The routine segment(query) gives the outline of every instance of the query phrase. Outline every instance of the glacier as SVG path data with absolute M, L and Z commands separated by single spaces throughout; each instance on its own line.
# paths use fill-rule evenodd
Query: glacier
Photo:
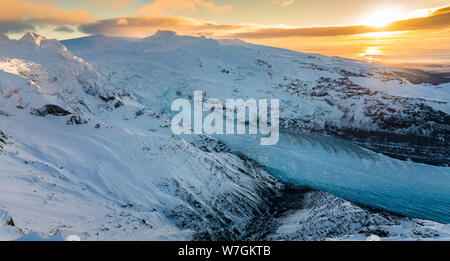
M 280 142 L 273 146 L 261 147 L 258 142 L 258 138 L 252 135 L 232 136 L 225 135 L 216 137 L 227 145 L 264 165 L 267 171 L 284 182 L 326 191 L 348 200 L 376 208 L 383 209 L 408 216 L 433 220 L 443 223 L 450 223 L 450 169 L 446 167 L 440 167 L 407 161 L 398 160 L 360 147 L 347 141 L 338 138 L 308 133 L 297 133 L 290 131 L 280 131 Z

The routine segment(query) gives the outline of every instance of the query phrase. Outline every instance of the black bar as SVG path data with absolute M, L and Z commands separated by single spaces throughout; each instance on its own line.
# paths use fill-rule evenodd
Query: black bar
M 6 257 L 6 252 L 36 255 L 61 255 L 65 257 L 77 258 L 84 261 L 89 256 L 89 260 L 96 255 L 103 258 L 107 256 L 111 257 L 126 256 L 131 258 L 126 260 L 137 260 L 130 257 L 143 257 L 138 260 L 154 260 L 153 257 L 164 257 L 168 258 L 205 260 L 221 258 L 231 259 L 238 257 L 248 259 L 271 259 L 279 257 L 293 257 L 293 260 L 311 260 L 311 255 L 315 258 L 344 257 L 351 259 L 355 258 L 359 260 L 370 258 L 390 259 L 395 256 L 403 258 L 407 256 L 426 255 L 428 260 L 433 260 L 432 256 L 442 253 L 445 257 L 450 249 L 450 242 L 435 241 L 405 242 L 336 242 L 331 242 L 0 242 L 0 253 Z M 188 250 L 194 249 L 196 255 L 179 255 L 184 253 Z M 232 253 L 223 253 L 224 249 L 233 249 Z M 209 256 L 203 249 L 211 249 Z

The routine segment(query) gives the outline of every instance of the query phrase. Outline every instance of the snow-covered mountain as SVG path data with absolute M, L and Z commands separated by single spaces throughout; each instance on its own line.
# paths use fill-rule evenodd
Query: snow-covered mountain
M 330 229 L 330 222 L 323 222 L 316 226 L 315 236 L 298 235 L 307 220 L 313 219 L 317 212 L 302 210 L 301 220 L 288 232 L 284 224 L 272 235 L 288 213 L 279 203 L 286 201 L 297 206 L 290 209 L 305 208 L 334 209 L 345 228 L 357 217 L 342 207 L 342 201 L 324 192 L 318 198 L 302 194 L 292 198 L 283 178 L 272 171 L 276 164 L 272 165 L 255 155 L 239 149 L 240 139 L 225 141 L 218 137 L 199 136 L 187 137 L 173 135 L 170 129 L 170 104 L 176 97 L 192 98 L 193 90 L 202 90 L 207 96 L 220 99 L 235 98 L 280 98 L 282 126 L 291 131 L 311 132 L 343 137 L 357 146 L 362 146 L 390 156 L 440 165 L 449 164 L 449 84 L 441 84 L 441 80 L 423 72 L 403 70 L 333 57 L 301 53 L 251 44 L 236 40 L 215 40 L 202 37 L 179 36 L 172 32 L 160 31 L 149 38 L 136 39 L 95 36 L 59 42 L 29 32 L 20 41 L 0 37 L 0 189 L 0 239 L 14 239 L 33 230 L 50 235 L 78 235 L 83 239 L 160 240 L 221 239 L 318 239 L 335 238 L 360 239 L 371 233 L 369 229 L 334 229 L 335 233 L 324 234 L 320 231 Z M 448 227 L 434 222 L 401 217 L 386 213 L 387 218 L 376 222 L 376 226 L 388 234 L 377 233 L 387 238 L 448 238 Z M 441 186 L 448 186 L 448 167 L 432 167 L 417 163 L 408 163 L 407 168 L 435 168 L 442 177 Z M 378 211 L 366 211 L 364 215 L 375 218 L 380 215 Z M 401 233 L 391 234 L 387 228 L 400 226 Z M 443 192 L 442 204 L 450 204 L 449 196 Z M 347 205 L 360 211 L 352 202 Z M 393 165 L 401 160 L 389 159 Z M 304 205 L 304 196 L 309 198 L 308 204 Z M 318 163 L 327 161 L 326 154 Z M 415 230 L 433 232 L 419 234 Z
M 440 165 L 449 165 L 450 110 L 448 84 L 441 84 L 444 80 L 424 72 L 398 69 L 335 57 L 299 53 L 287 50 L 249 44 L 238 40 L 216 40 L 200 37 L 179 36 L 172 32 L 160 31 L 147 39 L 108 38 L 101 35 L 62 42 L 73 52 L 86 60 L 119 86 L 137 86 L 132 91 L 144 105 L 157 104 L 165 111 L 175 97 L 189 97 L 195 89 L 202 90 L 209 97 L 222 98 L 279 98 L 281 102 L 281 124 L 285 128 L 318 132 L 340 136 L 374 150 L 399 158 Z

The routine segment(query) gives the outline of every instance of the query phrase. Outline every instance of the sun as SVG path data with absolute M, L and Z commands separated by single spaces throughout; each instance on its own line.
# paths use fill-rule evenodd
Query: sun
M 370 14 L 364 19 L 363 24 L 373 27 L 383 27 L 395 21 L 400 20 L 404 17 L 405 14 L 400 10 L 398 9 L 390 8 L 387 8 L 383 9 L 379 9 Z

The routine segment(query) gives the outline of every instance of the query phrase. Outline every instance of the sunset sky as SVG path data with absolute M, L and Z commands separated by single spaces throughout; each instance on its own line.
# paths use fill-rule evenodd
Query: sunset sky
M 180 34 L 199 35 L 216 38 L 236 38 L 251 42 L 296 50 L 377 62 L 394 63 L 421 63 L 450 64 L 450 0 L 317 0 L 313 1 L 299 0 L 163 0 L 77 0 L 1 0 L 0 17 L 0 33 L 6 33 L 9 37 L 18 38 L 25 32 L 34 31 L 50 38 L 65 39 L 96 34 L 115 36 L 144 37 L 151 35 L 158 29 L 174 30 Z

